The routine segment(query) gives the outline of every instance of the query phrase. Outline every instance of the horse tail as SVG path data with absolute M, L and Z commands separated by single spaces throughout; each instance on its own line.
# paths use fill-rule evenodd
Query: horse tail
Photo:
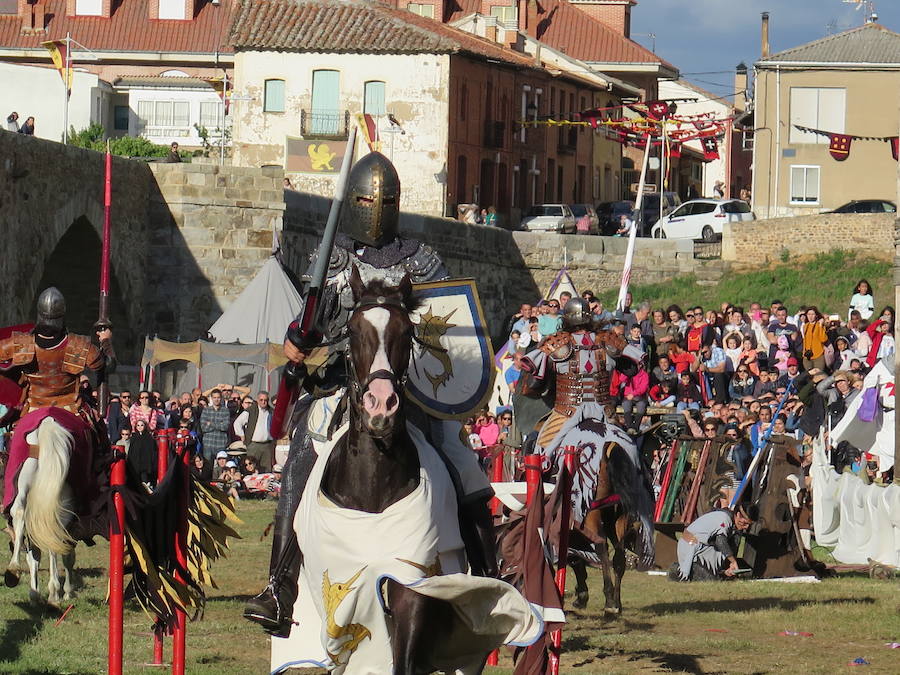
M 652 497 L 653 492 L 636 449 L 627 449 L 614 442 L 608 452 L 608 473 L 614 491 L 619 497 L 626 512 L 641 523 L 641 542 L 639 556 L 643 564 L 648 567 L 653 565 L 655 557 L 655 548 L 653 518 L 654 503 Z
M 35 479 L 28 496 L 25 516 L 27 534 L 37 548 L 51 553 L 64 555 L 71 551 L 74 543 L 65 526 L 66 514 L 70 513 L 63 503 L 63 489 L 69 470 L 71 454 L 74 442 L 73 435 L 51 418 L 45 418 L 38 428 L 39 457 Z

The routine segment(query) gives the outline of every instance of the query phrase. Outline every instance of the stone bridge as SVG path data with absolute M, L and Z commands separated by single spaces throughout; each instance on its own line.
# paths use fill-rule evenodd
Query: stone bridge
M 270 254 L 274 232 L 280 230 L 284 208 L 281 171 L 238 168 L 201 164 L 155 164 L 115 157 L 112 164 L 111 314 L 117 351 L 124 362 L 136 363 L 147 334 L 174 340 L 192 340 L 202 336 L 234 296 L 240 292 Z M 0 259 L 0 326 L 33 321 L 35 296 L 48 285 L 57 285 L 68 298 L 70 330 L 87 334 L 97 317 L 104 185 L 104 154 L 0 130 L 0 228 L 5 238 L 5 250 Z

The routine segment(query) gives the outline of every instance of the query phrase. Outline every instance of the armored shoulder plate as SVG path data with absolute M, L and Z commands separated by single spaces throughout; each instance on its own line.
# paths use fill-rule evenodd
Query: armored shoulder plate
M 405 272 L 409 274 L 413 283 L 424 283 L 446 279 L 450 276 L 443 262 L 436 252 L 428 245 L 420 243 L 416 251 L 410 256 L 402 261 Z
M 73 334 L 69 334 L 65 349 L 65 353 L 63 365 L 63 370 L 68 373 L 73 374 L 80 374 L 85 370 L 89 353 L 92 347 L 92 343 L 89 337 Z
M 351 260 L 350 255 L 348 251 L 338 246 L 334 246 L 331 253 L 326 278 L 330 280 L 335 278 L 349 268 Z M 314 250 L 310 256 L 308 266 L 301 279 L 305 282 L 309 281 L 318 256 L 318 250 Z
M 569 333 L 561 331 L 547 337 L 538 348 L 554 361 L 565 361 L 569 359 L 573 350 L 573 342 L 572 337 Z

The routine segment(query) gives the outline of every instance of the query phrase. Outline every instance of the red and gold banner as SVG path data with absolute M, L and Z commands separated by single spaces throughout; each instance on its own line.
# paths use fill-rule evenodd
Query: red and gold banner
M 58 71 L 66 88 L 67 96 L 70 96 L 72 87 L 73 73 L 71 57 L 66 40 L 45 41 L 41 45 L 49 51 L 54 66 Z
M 841 134 L 830 134 L 830 140 L 829 151 L 831 155 L 835 160 L 840 161 L 846 160 L 850 153 L 852 139 L 849 135 Z
M 376 122 L 372 115 L 368 114 L 357 114 L 357 119 L 358 125 L 367 145 L 372 152 L 380 152 L 381 148 L 381 142 L 378 138 L 378 132 Z

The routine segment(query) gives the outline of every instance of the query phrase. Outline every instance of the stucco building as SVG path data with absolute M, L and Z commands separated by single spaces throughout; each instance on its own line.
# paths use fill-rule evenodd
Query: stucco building
M 760 218 L 807 214 L 832 209 L 852 199 L 894 199 L 897 187 L 897 161 L 892 155 L 889 141 L 852 139 L 846 152 L 838 147 L 839 162 L 831 152 L 831 135 L 879 138 L 898 136 L 898 92 L 900 88 L 900 35 L 874 22 L 868 24 L 763 58 L 755 64 L 755 128 L 753 182 L 753 209 Z
M 264 3 L 245 0 L 236 14 L 230 40 L 235 49 L 235 88 L 246 103 L 234 117 L 234 162 L 245 166 L 281 165 L 297 189 L 332 195 L 352 118 L 361 112 L 373 115 L 382 151 L 396 163 L 403 185 L 402 209 L 432 215 L 455 215 L 458 203 L 495 206 L 505 222 L 516 222 L 524 207 L 545 201 L 592 202 L 597 198 L 594 152 L 595 131 L 577 126 L 523 126 L 522 120 L 568 119 L 616 94 L 616 84 L 586 70 L 566 69 L 556 62 L 551 69 L 540 55 L 466 32 L 405 9 L 359 0 L 276 0 Z
M 23 122 L 28 115 L 36 116 L 36 135 L 53 140 L 61 140 L 64 126 L 64 89 L 43 42 L 71 37 L 74 78 L 68 109 L 69 126 L 78 130 L 92 123 L 100 123 L 108 136 L 143 136 L 156 143 L 167 144 L 175 140 L 185 147 L 200 146 L 201 140 L 194 125 L 203 125 L 217 138 L 216 129 L 225 129 L 224 106 L 221 82 L 230 77 L 233 57 L 222 36 L 228 29 L 234 0 L 0 0 L 0 83 L 7 108 L 4 115 L 15 109 Z

